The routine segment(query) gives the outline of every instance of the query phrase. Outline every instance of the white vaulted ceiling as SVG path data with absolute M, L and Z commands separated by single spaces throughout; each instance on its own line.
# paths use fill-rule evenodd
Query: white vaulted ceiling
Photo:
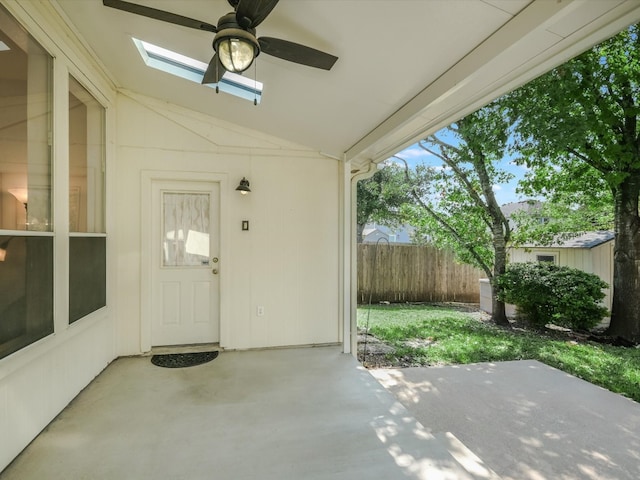
M 350 160 L 354 166 L 382 160 L 435 129 L 445 125 L 595 43 L 640 20 L 640 1 L 630 0 L 282 0 L 258 28 L 258 36 L 272 36 L 307 45 L 340 57 L 331 71 L 319 70 L 291 63 L 263 54 L 256 59 L 257 79 L 265 84 L 262 102 L 258 107 L 249 102 L 144 66 L 130 37 L 135 37 L 208 63 L 213 53 L 211 45 L 213 34 L 178 26 L 104 7 L 101 0 L 55 0 L 55 5 L 101 62 L 117 87 L 164 100 L 309 147 L 334 157 Z M 219 17 L 232 10 L 226 0 L 130 0 L 145 5 L 216 24 Z M 253 78 L 253 66 L 245 74 Z

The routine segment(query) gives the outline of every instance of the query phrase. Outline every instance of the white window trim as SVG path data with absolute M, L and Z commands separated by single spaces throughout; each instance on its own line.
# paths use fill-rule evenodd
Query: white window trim
M 558 265 L 559 252 L 555 251 L 535 251 L 534 250 L 533 255 L 535 255 L 535 261 L 538 262 L 543 262 L 537 257 L 542 256 L 549 257 L 553 257 L 553 264 Z

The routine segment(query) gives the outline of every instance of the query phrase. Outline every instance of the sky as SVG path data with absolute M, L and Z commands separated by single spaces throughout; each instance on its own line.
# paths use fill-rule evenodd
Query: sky
M 512 157 L 505 157 L 502 163 L 501 168 L 513 174 L 514 178 L 507 184 L 497 185 L 493 187 L 499 205 L 526 200 L 526 197 L 516 194 L 516 189 L 518 181 L 524 176 L 527 170 L 526 166 L 520 166 L 515 164 Z M 396 154 L 397 156 L 405 159 L 410 167 L 415 167 L 415 165 L 422 163 L 426 165 L 440 166 L 444 163 L 433 155 L 425 151 L 419 145 L 415 144 Z M 438 137 L 444 139 L 439 133 Z M 392 163 L 393 159 L 388 160 Z M 453 139 L 445 139 L 449 141 Z

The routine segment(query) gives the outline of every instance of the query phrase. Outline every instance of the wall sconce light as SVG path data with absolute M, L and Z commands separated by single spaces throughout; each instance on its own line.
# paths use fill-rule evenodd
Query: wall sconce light
M 25 188 L 14 188 L 6 190 L 10 193 L 10 194 L 14 196 L 17 200 L 25 206 L 25 210 L 27 208 L 28 198 L 28 190 Z
M 8 237 L 4 242 L 0 243 L 0 262 L 4 262 L 6 258 L 7 250 L 9 242 L 15 237 Z
M 251 192 L 250 187 L 250 183 L 244 176 L 235 190 L 240 192 L 242 195 L 246 195 L 247 193 Z
M 25 229 L 29 230 L 29 225 L 28 202 L 28 188 L 12 188 L 7 190 L 10 194 L 14 196 L 18 202 L 22 203 L 25 209 Z

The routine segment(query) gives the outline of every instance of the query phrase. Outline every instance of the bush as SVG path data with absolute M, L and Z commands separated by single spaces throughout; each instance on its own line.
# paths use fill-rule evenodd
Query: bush
M 603 288 L 607 288 L 608 284 L 595 275 L 574 268 L 559 266 L 549 262 L 540 262 L 536 263 L 515 263 L 508 265 L 505 273 L 497 278 L 499 299 L 516 305 L 518 313 L 535 328 L 542 328 L 549 323 L 577 330 L 587 330 L 597 325 L 608 312 L 600 302 L 604 297 Z

